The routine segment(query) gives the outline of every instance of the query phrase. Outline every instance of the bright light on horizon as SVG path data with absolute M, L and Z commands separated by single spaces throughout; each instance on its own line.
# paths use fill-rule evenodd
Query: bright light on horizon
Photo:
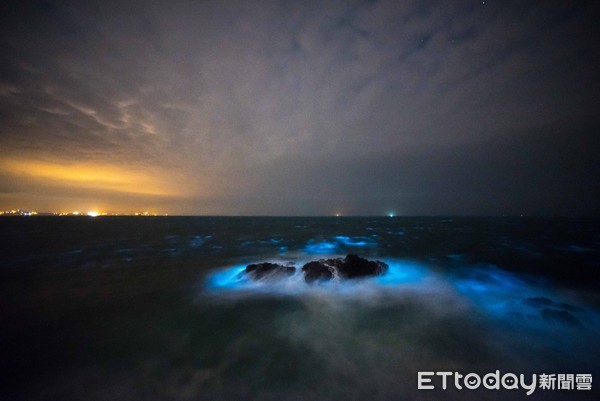
M 100 213 L 96 211 L 89 211 L 87 214 L 88 216 L 93 217 L 97 217 Z
M 4 172 L 19 178 L 31 180 L 32 184 L 49 183 L 65 187 L 101 191 L 107 191 L 137 195 L 154 196 L 181 196 L 187 194 L 186 190 L 172 184 L 173 172 L 157 170 L 151 171 L 147 169 L 140 171 L 132 167 L 128 168 L 109 163 L 92 163 L 77 161 L 54 161 L 50 162 L 31 159 L 0 158 L 0 167 Z

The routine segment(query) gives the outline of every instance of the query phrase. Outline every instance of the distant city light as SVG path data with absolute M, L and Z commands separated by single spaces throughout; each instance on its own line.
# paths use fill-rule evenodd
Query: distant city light
M 0 210 L 0 216 L 33 216 L 37 215 L 46 216 L 87 216 L 91 217 L 106 216 L 144 216 L 168 216 L 168 214 L 159 214 L 147 211 L 131 213 L 123 213 L 107 212 L 95 210 L 84 212 L 77 211 L 67 212 L 63 211 L 59 212 L 53 212 L 47 211 L 41 212 L 29 210 L 17 209 L 10 210 Z
M 18 209 L 14 209 L 12 210 L 7 210 L 1 211 L 0 209 L 0 216 L 31 216 L 36 215 L 39 213 L 35 211 L 30 211 Z

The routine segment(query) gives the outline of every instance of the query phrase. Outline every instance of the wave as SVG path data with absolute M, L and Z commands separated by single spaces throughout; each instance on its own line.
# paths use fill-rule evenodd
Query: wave
M 275 296 L 342 298 L 361 301 L 401 301 L 410 298 L 423 304 L 423 310 L 440 307 L 460 309 L 460 313 L 469 313 L 527 327 L 597 328 L 600 320 L 594 308 L 580 306 L 577 299 L 573 300 L 550 287 L 542 280 L 534 276 L 512 273 L 493 265 L 467 266 L 454 270 L 446 271 L 416 261 L 399 259 L 383 259 L 389 266 L 387 272 L 379 276 L 355 279 L 342 279 L 338 277 L 309 283 L 305 281 L 301 266 L 308 261 L 297 261 L 295 273 L 289 276 L 265 277 L 259 279 L 251 278 L 244 274 L 246 265 L 236 265 L 215 270 L 207 276 L 203 285 L 204 294 L 225 297 Z M 274 263 L 285 264 L 290 262 L 270 260 Z

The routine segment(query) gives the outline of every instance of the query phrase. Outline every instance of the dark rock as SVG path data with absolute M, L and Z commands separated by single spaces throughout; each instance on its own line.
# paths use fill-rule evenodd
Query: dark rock
M 303 266 L 301 270 L 304 272 L 305 282 L 311 283 L 317 280 L 328 280 L 333 278 L 333 267 L 326 264 L 321 261 L 311 261 Z
M 270 263 L 266 262 L 266 263 L 253 264 L 247 265 L 245 270 L 245 274 L 256 280 L 268 277 L 269 278 L 279 278 L 285 276 L 289 276 L 293 275 L 295 271 L 295 267 L 290 265 L 282 265 L 274 263 Z
M 346 257 L 343 263 L 337 268 L 340 276 L 347 278 L 353 278 L 369 276 L 376 276 L 384 274 L 388 269 L 388 265 L 380 261 L 371 261 L 358 257 L 357 255 L 349 254 Z
M 302 267 L 305 277 L 305 281 L 310 283 L 319 280 L 328 280 L 333 278 L 336 274 L 341 278 L 346 278 L 350 279 L 363 277 L 383 275 L 388 269 L 388 265 L 380 261 L 371 261 L 359 257 L 356 255 L 350 254 L 343 258 L 329 259 L 309 262 Z
M 304 274 L 304 278 L 307 283 L 311 283 L 321 280 L 330 280 L 336 277 L 343 279 L 350 279 L 375 276 L 381 275 L 387 272 L 389 266 L 385 263 L 380 261 L 371 261 L 349 253 L 345 258 L 341 258 L 323 259 L 306 263 L 302 268 Z M 274 263 L 266 262 L 262 263 L 247 265 L 244 272 L 240 273 L 240 277 L 245 276 L 255 280 L 268 279 L 279 279 L 293 275 L 296 270 L 294 266 L 290 264 L 285 265 Z

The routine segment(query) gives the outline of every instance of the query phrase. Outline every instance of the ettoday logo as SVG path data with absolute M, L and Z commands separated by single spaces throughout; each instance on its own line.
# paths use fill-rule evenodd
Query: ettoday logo
M 418 389 L 435 389 L 435 384 L 428 384 L 433 382 L 433 377 L 437 376 L 441 378 L 441 389 L 446 390 L 449 382 L 453 383 L 456 389 L 462 390 L 464 388 L 471 390 L 477 389 L 482 386 L 491 390 L 499 390 L 500 388 L 509 389 L 517 389 L 521 388 L 525 390 L 527 395 L 533 394 L 537 386 L 537 377 L 534 373 L 530 380 L 526 380 L 525 375 L 521 374 L 518 376 L 512 373 L 508 373 L 501 375 L 499 369 L 494 372 L 486 374 L 482 377 L 475 373 L 469 373 L 465 375 L 457 372 L 418 372 Z
M 525 390 L 527 395 L 531 395 L 538 387 L 538 375 L 534 374 L 526 378 L 524 374 L 505 373 L 501 375 L 500 370 L 495 371 L 481 376 L 475 373 L 469 373 L 465 375 L 457 372 L 418 372 L 418 390 L 434 390 L 439 386 L 445 391 L 448 387 L 449 383 L 452 383 L 456 389 L 460 390 L 464 389 L 473 390 L 483 387 L 490 390 L 498 390 L 503 389 L 512 390 L 516 390 L 520 389 Z M 539 376 L 539 388 L 545 390 L 591 390 L 592 379 L 591 374 L 546 374 L 544 373 Z

